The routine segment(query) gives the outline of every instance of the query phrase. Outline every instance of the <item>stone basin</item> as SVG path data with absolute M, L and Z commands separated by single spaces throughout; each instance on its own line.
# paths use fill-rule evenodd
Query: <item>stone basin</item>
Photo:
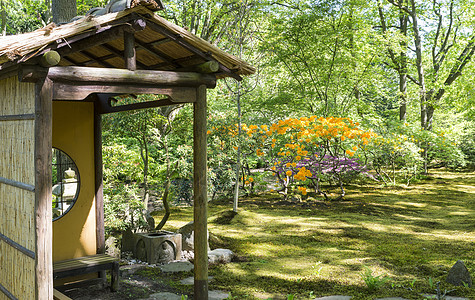
M 134 257 L 150 264 L 164 264 L 172 261 L 181 259 L 182 245 L 182 238 L 181 234 L 165 231 L 161 231 L 157 232 L 135 233 L 128 237 L 132 239 L 129 244 L 133 245 L 132 252 Z

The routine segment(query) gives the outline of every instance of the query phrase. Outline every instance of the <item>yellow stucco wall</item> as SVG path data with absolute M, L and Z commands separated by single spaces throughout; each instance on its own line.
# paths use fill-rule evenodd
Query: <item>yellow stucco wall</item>
M 93 132 L 94 124 L 93 103 L 83 102 L 75 102 L 53 101 L 53 124 L 52 145 L 69 155 L 75 162 L 78 168 L 80 176 L 80 191 L 77 201 L 67 214 L 53 222 L 53 261 L 56 261 L 95 254 L 96 248 L 95 212 L 94 169 L 94 145 Z

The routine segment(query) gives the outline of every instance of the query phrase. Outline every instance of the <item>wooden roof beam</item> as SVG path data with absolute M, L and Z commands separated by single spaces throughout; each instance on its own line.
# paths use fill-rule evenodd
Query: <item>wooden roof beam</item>
M 58 82 L 54 82 L 54 87 L 53 100 L 80 101 L 85 100 L 92 94 L 112 94 L 116 95 L 131 94 L 145 94 L 168 95 L 169 97 L 168 101 L 174 102 L 172 104 L 183 103 L 191 103 L 196 101 L 196 87 L 158 87 L 153 85 L 129 84 L 125 84 L 111 83 L 104 85 L 89 83 L 78 83 Z M 104 110 L 102 113 L 109 113 Z
M 73 82 L 103 84 L 113 83 L 124 84 L 135 84 L 163 86 L 170 86 L 193 87 L 205 85 L 209 88 L 214 88 L 216 84 L 216 78 L 214 75 L 189 72 L 158 71 L 142 70 L 133 71 L 122 69 L 82 67 L 69 66 L 67 67 L 51 67 L 48 71 L 48 77 L 54 81 L 65 82 L 63 81 Z
M 106 114 L 119 112 L 135 110 L 142 109 L 159 107 L 164 106 L 175 105 L 179 103 L 177 103 L 167 98 L 168 99 L 162 99 L 131 104 L 115 106 L 110 106 L 108 101 L 101 101 L 100 108 L 101 106 L 100 114 Z

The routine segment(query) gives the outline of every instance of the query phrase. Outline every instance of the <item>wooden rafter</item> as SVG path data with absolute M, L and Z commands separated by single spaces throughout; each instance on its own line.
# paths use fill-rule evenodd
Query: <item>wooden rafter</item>
M 124 58 L 124 51 L 119 50 L 111 45 L 109 44 L 102 44 L 100 46 L 106 49 L 122 59 Z M 142 69 L 149 69 L 150 67 L 142 63 L 138 60 L 137 61 L 137 65 Z
M 105 61 L 93 54 L 86 50 L 84 50 L 80 51 L 81 54 L 89 58 L 94 62 L 96 62 L 101 65 L 108 68 L 113 68 L 115 67 L 111 64 Z
M 181 65 L 175 62 L 173 58 L 167 55 L 161 51 L 148 44 L 143 42 L 138 39 L 135 40 L 136 44 L 137 44 L 143 49 L 147 51 L 158 58 L 166 62 L 175 67 L 179 68 L 182 66 Z
M 147 43 L 153 46 L 156 46 L 167 43 L 173 41 L 169 38 L 164 38 L 153 42 Z
M 202 60 L 202 58 L 196 55 L 192 55 L 190 56 L 184 57 L 182 58 L 174 59 L 173 62 L 174 63 L 181 65 L 185 62 L 186 62 L 197 59 Z M 160 69 L 172 65 L 168 62 L 163 62 L 148 66 L 149 69 Z
M 74 65 L 83 66 L 87 65 L 84 63 L 80 63 L 73 59 L 74 58 L 68 57 L 62 57 L 62 59 L 63 59 Z
M 147 20 L 147 26 L 149 26 L 156 31 L 159 32 L 172 40 L 188 50 L 193 53 L 201 57 L 206 61 L 212 59 L 211 55 L 208 53 L 203 53 L 203 52 L 184 40 L 180 35 L 175 34 L 167 29 L 157 24 Z M 234 73 L 229 69 L 221 64 L 220 65 L 219 69 L 237 80 L 241 81 L 242 77 Z

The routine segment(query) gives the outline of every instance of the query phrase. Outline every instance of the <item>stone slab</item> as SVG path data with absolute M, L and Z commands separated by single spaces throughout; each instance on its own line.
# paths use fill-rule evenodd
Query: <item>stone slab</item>
M 444 300 L 469 300 L 468 298 L 452 296 L 445 296 Z M 427 298 L 428 299 L 437 299 L 437 295 L 433 294 L 423 294 L 425 295 L 421 295 Z
M 125 277 L 130 276 L 134 274 L 138 271 L 145 269 L 148 266 L 141 264 L 130 264 L 132 265 L 128 265 L 120 266 L 120 273 L 122 277 Z
M 188 277 L 179 281 L 181 282 L 180 283 L 184 285 L 194 285 L 194 277 Z M 212 281 L 213 280 L 213 276 L 209 276 L 208 278 L 208 282 Z
M 160 293 L 155 293 L 149 296 L 150 297 L 142 300 L 181 300 L 181 295 L 177 295 L 169 292 L 158 292 Z
M 175 262 L 172 262 L 168 264 L 158 266 L 162 272 L 172 272 L 170 273 L 179 272 L 188 272 L 194 269 L 194 265 L 188 261 L 179 261 Z
M 215 291 L 209 291 L 208 294 L 208 300 L 220 300 L 227 299 L 229 296 L 229 294 L 222 291 L 217 290 Z
M 142 300 L 181 300 L 181 295 L 174 294 L 169 292 L 158 292 L 160 293 L 155 293 L 149 296 L 150 297 Z M 217 290 L 215 291 L 209 291 L 208 294 L 208 300 L 223 300 L 228 298 L 229 294 L 222 291 Z
M 334 296 L 327 296 L 313 299 L 316 300 L 349 300 L 353 297 L 349 296 L 336 295 Z

